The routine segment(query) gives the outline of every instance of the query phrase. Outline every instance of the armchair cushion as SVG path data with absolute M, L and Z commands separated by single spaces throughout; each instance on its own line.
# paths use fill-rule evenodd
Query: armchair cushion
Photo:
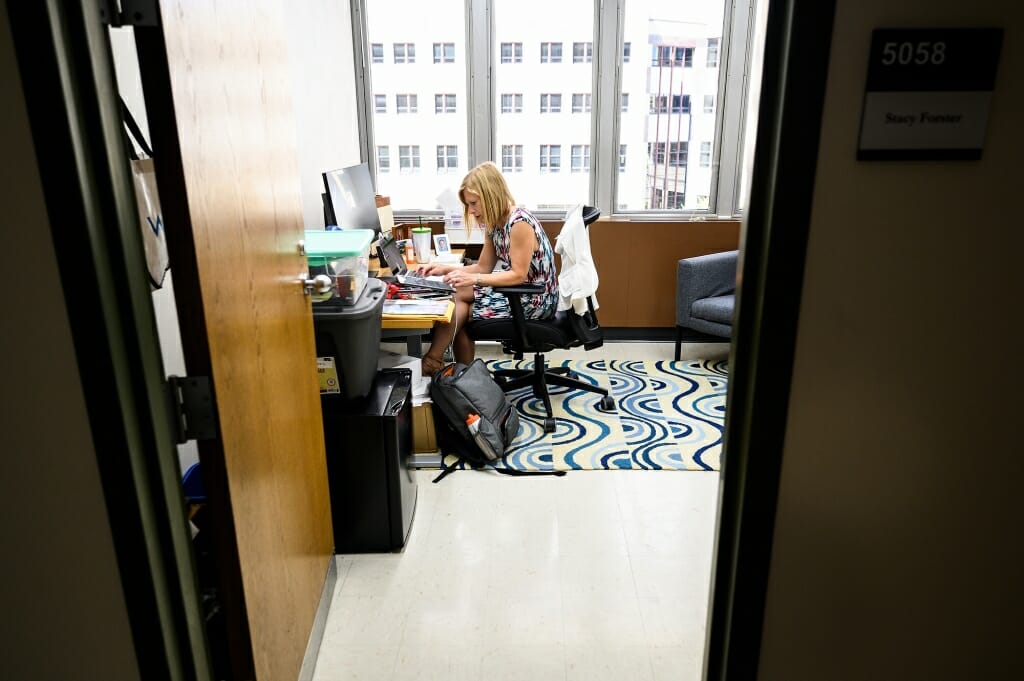
M 738 256 L 738 250 L 734 250 L 678 260 L 676 302 L 676 326 L 722 337 L 730 338 L 733 317 Z

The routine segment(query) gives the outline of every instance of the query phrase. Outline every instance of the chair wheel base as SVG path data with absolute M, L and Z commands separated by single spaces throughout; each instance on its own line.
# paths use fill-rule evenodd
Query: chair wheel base
M 613 412 L 616 410 L 615 399 L 609 395 L 606 395 L 601 398 L 598 408 L 602 411 L 609 412 Z
M 553 418 L 544 418 L 544 433 L 553 433 L 556 429 L 556 420 Z

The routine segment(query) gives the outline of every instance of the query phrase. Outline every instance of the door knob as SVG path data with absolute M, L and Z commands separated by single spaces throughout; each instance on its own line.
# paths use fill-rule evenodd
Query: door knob
M 299 281 L 303 286 L 305 295 L 312 295 L 315 301 L 320 301 L 325 300 L 331 297 L 333 285 L 332 279 L 327 274 L 319 274 L 310 279 L 308 273 L 302 273 L 299 277 Z

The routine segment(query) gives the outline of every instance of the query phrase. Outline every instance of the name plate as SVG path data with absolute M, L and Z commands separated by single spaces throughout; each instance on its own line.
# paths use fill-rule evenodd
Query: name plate
M 948 159 L 973 160 L 981 157 L 989 109 L 1004 30 L 991 28 L 965 29 L 877 29 L 873 32 L 857 155 L 858 160 Z

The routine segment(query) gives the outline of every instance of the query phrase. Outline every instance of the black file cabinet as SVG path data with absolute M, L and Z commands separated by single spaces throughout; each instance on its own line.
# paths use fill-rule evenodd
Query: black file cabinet
M 412 526 L 417 498 L 417 486 L 410 463 L 412 444 L 411 372 L 407 369 L 387 369 L 378 371 L 367 397 L 357 400 L 345 400 L 329 394 L 321 397 L 334 536 L 336 553 L 388 552 L 398 550 L 404 546 Z

